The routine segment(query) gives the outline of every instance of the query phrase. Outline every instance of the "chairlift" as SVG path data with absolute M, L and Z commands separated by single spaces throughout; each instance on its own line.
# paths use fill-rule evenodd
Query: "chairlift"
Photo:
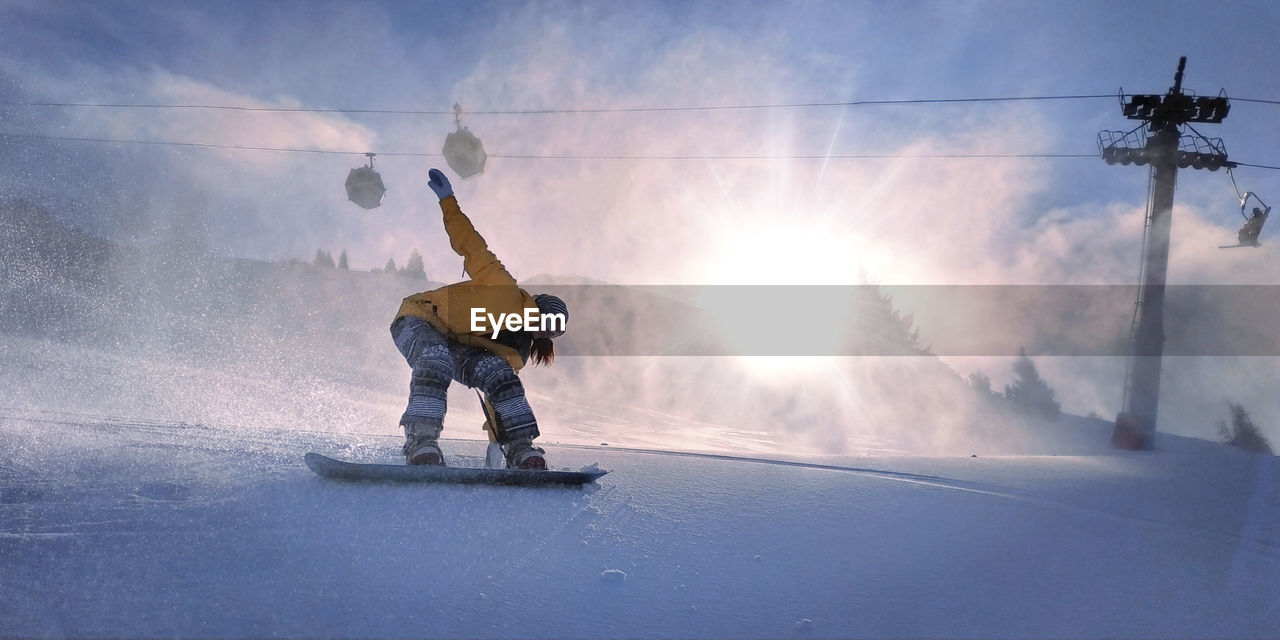
M 1241 193 L 1235 180 L 1232 169 L 1229 165 L 1227 170 L 1237 197 L 1240 203 L 1240 213 L 1245 222 L 1238 232 L 1238 244 L 1220 246 L 1220 248 L 1253 247 L 1259 247 L 1258 237 L 1269 216 L 1271 209 L 1255 192 L 1250 191 Z M 1255 200 L 1257 204 L 1249 211 L 1249 199 Z
M 371 210 L 380 206 L 386 189 L 379 173 L 373 170 L 374 153 L 365 153 L 369 160 L 368 165 L 354 168 L 350 171 L 345 183 L 345 187 L 349 200 L 367 210 Z
M 465 180 L 483 172 L 487 157 L 480 140 L 465 127 L 461 126 L 460 117 L 462 110 L 459 104 L 455 104 L 453 108 L 457 130 L 448 135 L 443 147 L 443 154 L 449 167 Z

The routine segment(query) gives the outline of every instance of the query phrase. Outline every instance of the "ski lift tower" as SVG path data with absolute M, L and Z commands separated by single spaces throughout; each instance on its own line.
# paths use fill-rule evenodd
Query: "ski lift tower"
M 1190 123 L 1220 123 L 1227 116 L 1230 106 L 1226 96 L 1206 97 L 1183 93 L 1182 80 L 1187 58 L 1181 57 L 1172 88 L 1165 94 L 1120 95 L 1123 114 L 1130 119 L 1144 122 L 1138 128 L 1127 132 L 1104 131 L 1099 134 L 1100 154 L 1108 164 L 1151 165 L 1149 198 L 1144 230 L 1142 269 L 1131 334 L 1131 354 L 1126 374 L 1123 409 L 1116 419 L 1111 444 L 1114 448 L 1130 450 L 1150 450 L 1154 447 L 1164 333 L 1163 320 L 1172 210 L 1178 168 L 1217 169 L 1231 166 L 1221 140 L 1182 135 L 1182 127 L 1190 128 Z

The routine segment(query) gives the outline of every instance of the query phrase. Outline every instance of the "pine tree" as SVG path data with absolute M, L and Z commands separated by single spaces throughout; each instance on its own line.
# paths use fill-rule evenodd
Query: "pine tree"
M 916 355 L 928 352 L 928 347 L 922 347 L 919 342 L 919 331 L 912 314 L 904 314 L 894 307 L 892 294 L 883 290 L 877 283 L 857 288 L 857 296 L 850 301 L 857 307 L 854 316 L 857 320 L 848 324 L 848 333 L 841 337 L 842 343 L 838 348 L 845 349 L 853 355 Z
M 1019 358 L 1012 364 L 1016 377 L 1013 385 L 1005 385 L 1005 397 L 1013 403 L 1016 408 L 1025 412 L 1054 420 L 1061 414 L 1060 405 L 1055 399 L 1055 393 L 1040 377 L 1034 364 L 1027 355 L 1025 348 L 1021 348 Z
M 1228 403 L 1230 409 L 1232 421 L 1230 428 L 1223 420 L 1218 423 L 1220 433 L 1226 443 L 1251 452 L 1272 454 L 1273 452 L 1269 442 L 1254 423 L 1242 405 L 1234 403 Z
M 976 371 L 968 376 L 968 382 L 971 388 L 983 398 L 991 398 L 999 395 L 992 389 L 990 378 L 986 374 L 981 371 Z
M 347 253 L 345 249 L 341 252 L 338 263 L 337 268 L 343 270 L 349 270 L 349 266 Z
M 423 259 L 420 253 L 416 249 L 411 252 L 406 265 L 402 271 L 403 275 L 419 279 L 426 279 Z
M 331 254 L 325 251 L 318 249 L 314 261 L 314 267 L 334 268 L 335 264 Z
M 390 258 L 384 269 L 385 272 L 390 273 L 396 273 L 398 270 L 394 261 L 395 260 Z
M 881 291 L 877 285 L 876 301 L 878 309 L 882 316 L 882 325 L 888 329 L 888 337 L 892 344 L 901 345 L 912 351 L 922 351 L 919 342 L 919 329 L 915 324 L 914 315 L 910 313 L 904 315 L 894 306 L 892 293 Z

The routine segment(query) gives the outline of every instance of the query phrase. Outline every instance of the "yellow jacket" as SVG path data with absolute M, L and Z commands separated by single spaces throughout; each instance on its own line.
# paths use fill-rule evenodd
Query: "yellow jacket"
M 526 308 L 538 309 L 531 295 L 519 287 L 515 279 L 488 248 L 487 244 L 460 208 L 454 195 L 440 201 L 445 228 L 454 251 L 464 258 L 464 266 L 471 279 L 413 295 L 403 300 L 395 318 L 414 316 L 424 319 L 435 329 L 460 343 L 485 349 L 504 358 L 517 370 L 522 368 L 529 355 L 530 337 L 503 330 L 495 341 L 487 319 L 482 322 L 480 331 L 472 331 L 472 308 L 483 308 L 487 314 L 523 314 Z

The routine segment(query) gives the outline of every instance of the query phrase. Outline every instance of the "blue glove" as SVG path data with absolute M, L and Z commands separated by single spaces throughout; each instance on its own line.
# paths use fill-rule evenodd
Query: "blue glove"
M 432 168 L 429 172 L 429 180 L 428 185 L 437 196 L 441 200 L 453 195 L 453 190 L 449 181 L 443 172 L 438 169 Z

